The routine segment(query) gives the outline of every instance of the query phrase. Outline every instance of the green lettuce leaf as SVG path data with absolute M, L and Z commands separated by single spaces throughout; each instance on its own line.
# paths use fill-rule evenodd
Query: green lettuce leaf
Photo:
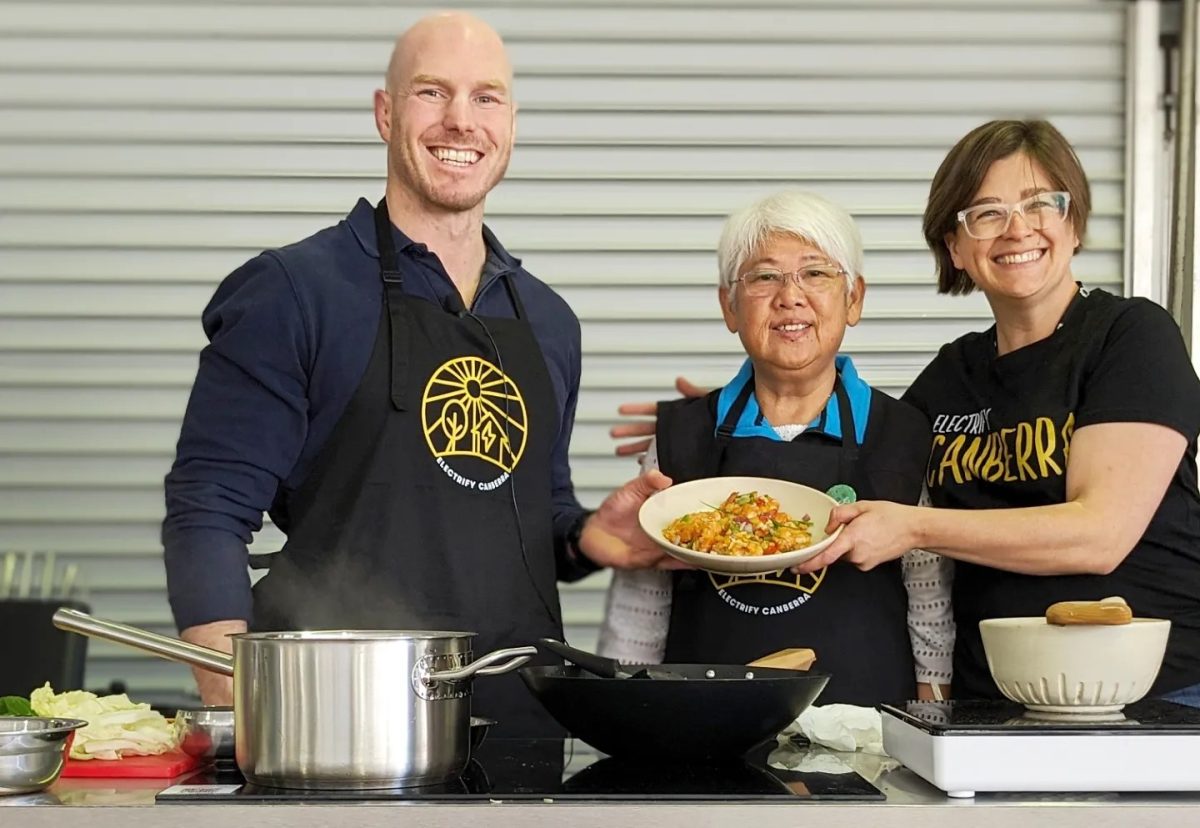
M 2 696 L 0 699 L 0 715 L 7 716 L 34 716 L 33 709 L 29 700 L 19 696 Z

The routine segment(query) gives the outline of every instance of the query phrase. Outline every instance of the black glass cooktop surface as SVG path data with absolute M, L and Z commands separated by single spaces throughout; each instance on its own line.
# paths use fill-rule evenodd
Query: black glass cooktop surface
M 1006 701 L 962 701 L 909 702 L 901 706 L 881 705 L 882 712 L 934 735 L 968 734 L 972 735 L 1029 733 L 1033 734 L 1050 733 L 1054 734 L 1143 733 L 1200 734 L 1200 709 L 1158 700 L 1145 700 L 1126 706 L 1120 713 L 1091 715 L 1040 713 L 1029 711 L 1022 705 Z
M 830 752 L 789 744 L 779 747 L 771 741 L 740 759 L 719 764 L 691 764 L 664 761 L 636 762 L 606 757 L 574 739 L 519 740 L 492 738 L 483 743 L 460 778 L 451 783 L 429 787 L 368 791 L 314 791 L 268 788 L 247 784 L 235 767 L 216 767 L 198 771 L 156 795 L 157 802 L 241 802 L 434 801 L 506 800 L 541 801 L 625 800 L 724 801 L 883 800 L 883 793 Z

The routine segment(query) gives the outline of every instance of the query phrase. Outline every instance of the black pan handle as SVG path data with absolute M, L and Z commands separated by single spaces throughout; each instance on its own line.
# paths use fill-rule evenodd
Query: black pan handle
M 597 676 L 605 678 L 627 678 L 631 675 L 615 660 L 574 648 L 562 642 L 544 637 L 536 642 L 536 646 L 562 658 Z

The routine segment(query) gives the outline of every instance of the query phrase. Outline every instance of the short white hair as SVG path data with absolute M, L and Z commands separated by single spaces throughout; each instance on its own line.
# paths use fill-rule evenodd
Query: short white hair
M 861 235 L 852 217 L 845 209 L 814 193 L 797 190 L 785 190 L 765 197 L 731 214 L 725 223 L 718 246 L 719 285 L 732 293 L 740 270 L 747 258 L 771 235 L 790 235 L 804 240 L 821 250 L 846 273 L 847 292 L 852 289 L 855 279 L 863 275 L 863 247 Z

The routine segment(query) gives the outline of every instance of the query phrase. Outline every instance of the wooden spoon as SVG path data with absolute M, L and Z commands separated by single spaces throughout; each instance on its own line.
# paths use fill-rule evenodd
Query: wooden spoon
M 1046 610 L 1046 619 L 1049 624 L 1062 626 L 1073 625 L 1123 625 L 1132 623 L 1132 610 L 1121 597 L 1111 597 L 1098 601 L 1072 601 L 1055 603 Z
M 748 667 L 763 667 L 804 671 L 809 669 L 817 658 L 813 649 L 803 648 L 791 648 L 778 651 L 767 655 L 748 663 Z

